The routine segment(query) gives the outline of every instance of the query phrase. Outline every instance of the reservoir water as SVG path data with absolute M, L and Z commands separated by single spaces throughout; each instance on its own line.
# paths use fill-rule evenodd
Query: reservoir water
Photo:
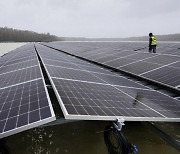
M 104 128 L 111 122 L 97 121 L 75 121 L 77 122 L 65 123 L 60 125 L 48 126 L 40 127 L 28 130 L 5 138 L 4 143 L 10 154 L 108 154 L 108 152 L 104 140 L 103 134 Z M 127 137 L 128 141 L 136 145 L 138 149 L 138 154 L 178 154 L 180 153 L 164 141 L 156 134 L 139 122 L 125 122 L 125 125 L 122 130 L 123 134 Z M 178 141 L 180 141 L 180 123 L 156 123 L 156 125 L 172 137 Z M 0 44 L 0 55 L 1 55 L 25 44 L 23 43 L 8 43 L 4 44 Z
M 27 43 L 0 43 L 0 56 L 1 56 L 6 53 L 13 50 L 26 44 Z

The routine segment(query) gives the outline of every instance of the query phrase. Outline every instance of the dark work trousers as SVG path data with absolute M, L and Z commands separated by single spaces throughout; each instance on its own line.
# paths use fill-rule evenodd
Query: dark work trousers
M 151 52 L 156 53 L 156 45 L 150 45 L 149 48 L 149 53 L 153 53 Z

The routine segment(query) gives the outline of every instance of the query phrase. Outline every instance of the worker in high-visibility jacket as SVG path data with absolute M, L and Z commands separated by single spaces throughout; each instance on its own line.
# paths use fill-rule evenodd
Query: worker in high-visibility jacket
M 156 49 L 157 43 L 155 36 L 151 33 L 149 33 L 149 52 L 150 54 L 153 50 L 153 53 L 156 53 Z

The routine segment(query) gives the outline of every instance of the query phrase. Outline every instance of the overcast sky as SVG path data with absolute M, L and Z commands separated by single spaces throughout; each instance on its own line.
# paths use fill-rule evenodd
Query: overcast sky
M 148 35 L 149 32 L 152 32 L 156 35 L 161 34 L 165 34 L 180 33 L 180 0 L 0 0 L 0 27 L 8 26 L 7 27 L 25 30 L 30 30 L 42 33 L 50 32 L 50 34 L 67 37 L 107 37 L 120 37 L 141 36 Z

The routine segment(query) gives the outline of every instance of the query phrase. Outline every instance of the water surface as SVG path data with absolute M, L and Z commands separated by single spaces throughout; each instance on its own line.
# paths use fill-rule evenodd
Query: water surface
M 0 56 L 1 56 L 6 53 L 20 47 L 26 44 L 27 43 L 0 43 Z

